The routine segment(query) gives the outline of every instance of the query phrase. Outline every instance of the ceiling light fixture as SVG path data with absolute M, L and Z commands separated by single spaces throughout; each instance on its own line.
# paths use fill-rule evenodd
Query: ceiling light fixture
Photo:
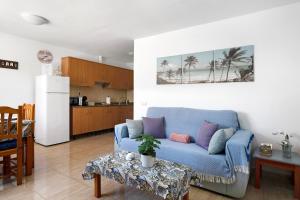
M 36 25 L 41 25 L 49 23 L 49 20 L 41 16 L 28 13 L 22 13 L 21 16 L 25 21 L 31 24 Z

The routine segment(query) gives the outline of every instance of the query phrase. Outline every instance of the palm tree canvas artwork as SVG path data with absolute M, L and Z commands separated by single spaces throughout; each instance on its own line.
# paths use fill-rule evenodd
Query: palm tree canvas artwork
M 181 84 L 204 83 L 236 82 L 250 82 L 254 81 L 254 48 L 253 44 L 248 46 L 236 47 L 226 49 L 222 49 L 197 53 L 187 54 L 179 56 L 162 57 L 157 59 L 157 84 Z
M 249 46 L 237 47 L 227 49 L 215 50 L 214 52 L 215 62 L 215 82 L 249 82 L 254 81 L 254 45 Z
M 204 83 L 210 81 L 213 76 L 212 72 L 213 70 L 211 69 L 210 62 L 213 62 L 213 51 L 209 51 L 205 52 L 182 55 L 182 68 L 184 69 L 185 73 L 183 73 L 182 82 L 183 83 Z
M 182 71 L 181 56 L 169 56 L 171 57 L 166 57 L 158 58 L 157 61 L 157 84 L 180 84 L 182 81 Z

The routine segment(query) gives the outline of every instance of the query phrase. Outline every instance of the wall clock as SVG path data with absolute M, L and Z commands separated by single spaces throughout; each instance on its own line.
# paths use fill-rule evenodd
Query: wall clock
M 39 52 L 38 50 L 37 57 L 38 59 L 41 63 L 45 64 L 49 64 L 53 61 L 53 57 L 52 53 L 48 50 L 40 50 Z

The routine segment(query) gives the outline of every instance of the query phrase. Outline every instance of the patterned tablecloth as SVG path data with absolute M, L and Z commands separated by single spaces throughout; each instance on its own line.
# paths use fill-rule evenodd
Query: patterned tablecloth
M 22 130 L 22 135 L 23 139 L 25 137 L 27 137 L 32 134 L 33 130 L 32 131 L 33 126 L 31 125 L 35 122 L 31 120 L 23 120 L 22 123 L 23 123 Z M 12 123 L 15 125 L 11 127 L 14 127 L 16 131 L 16 123 Z
M 23 127 L 22 125 L 22 137 L 25 138 L 31 135 L 33 131 L 32 128 L 33 128 L 32 124 L 35 122 L 31 120 L 23 120 L 22 123 Z M 11 128 L 11 132 L 14 133 L 16 132 L 17 128 L 17 120 L 12 119 L 14 120 L 12 120 Z M 5 127 L 8 125 L 6 124 L 3 126 Z M 1 127 L 1 123 L 0 125 Z
M 124 151 L 120 151 L 113 154 L 100 157 L 87 163 L 85 170 L 82 175 L 85 180 L 89 180 L 94 178 L 94 174 L 99 174 L 106 177 L 114 180 L 122 184 L 125 184 L 136 188 L 142 190 L 151 192 L 165 199 L 181 199 L 188 192 L 190 185 L 192 170 L 188 167 L 183 165 L 168 161 L 156 159 L 155 164 L 152 168 L 144 168 L 141 166 L 140 157 L 138 154 L 135 154 L 135 158 L 131 161 L 127 161 L 125 158 L 128 152 Z

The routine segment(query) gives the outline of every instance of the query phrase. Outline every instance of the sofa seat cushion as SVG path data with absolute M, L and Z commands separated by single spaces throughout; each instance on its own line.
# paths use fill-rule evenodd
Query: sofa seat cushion
M 190 166 L 192 169 L 204 174 L 226 177 L 225 175 L 230 173 L 231 170 L 228 167 L 226 161 L 225 154 L 211 155 L 208 152 L 208 151 L 199 146 L 194 143 L 185 144 L 172 141 L 168 139 L 159 139 L 161 142 L 160 149 L 155 150 L 158 158 L 167 160 L 172 161 Z M 137 142 L 133 139 L 123 138 L 120 147 L 123 150 L 134 152 L 138 152 L 138 148 L 139 142 Z

